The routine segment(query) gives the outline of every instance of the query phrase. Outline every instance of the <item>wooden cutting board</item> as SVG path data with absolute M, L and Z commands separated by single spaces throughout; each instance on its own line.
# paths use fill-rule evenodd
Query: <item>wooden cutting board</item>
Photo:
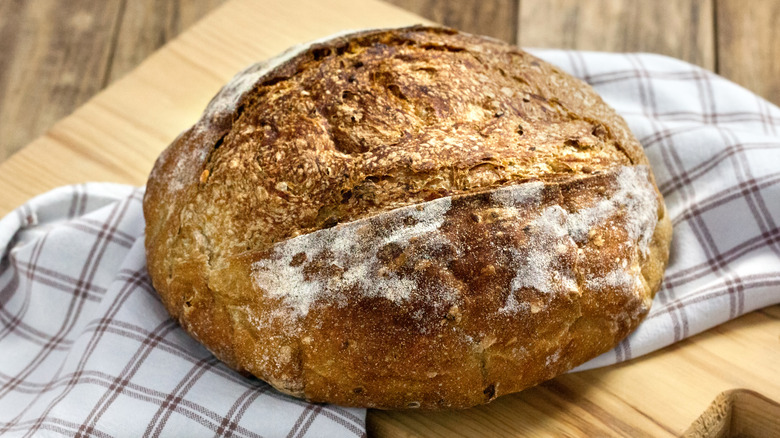
M 35 195 L 61 185 L 89 181 L 108 181 L 142 185 L 159 151 L 196 120 L 211 97 L 235 73 L 247 65 L 273 55 L 290 46 L 347 29 L 408 25 L 426 21 L 400 9 L 372 0 L 298 0 L 270 1 L 232 0 L 149 58 L 128 76 L 114 84 L 0 166 L 0 214 L 4 214 Z M 755 390 L 771 400 L 780 400 L 780 305 L 748 315 L 643 358 L 607 368 L 567 375 L 516 395 L 502 397 L 490 405 L 459 412 L 369 412 L 368 427 L 372 436 L 515 436 L 538 435 L 569 436 L 675 436 L 683 433 L 721 392 L 739 388 Z M 726 396 L 702 422 L 735 421 L 727 412 Z M 780 434 L 767 415 L 757 417 L 765 419 L 763 431 Z M 756 421 L 743 415 L 742 423 Z

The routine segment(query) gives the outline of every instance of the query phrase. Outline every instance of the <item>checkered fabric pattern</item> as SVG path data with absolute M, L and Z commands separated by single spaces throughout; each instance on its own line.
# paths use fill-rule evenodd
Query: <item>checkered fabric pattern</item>
M 112 184 L 89 184 L 60 188 L 30 201 L 0 221 L 0 247 L 4 248 L 0 269 L 0 435 L 19 436 L 53 435 L 111 437 L 206 436 L 267 437 L 365 436 L 365 410 L 307 403 L 279 393 L 260 380 L 245 378 L 226 367 L 183 331 L 166 313 L 146 273 L 143 240 L 142 189 Z
M 0 220 L 0 434 L 11 436 L 65 435 L 70 436 L 364 436 L 365 410 L 309 404 L 283 395 L 258 380 L 245 378 L 226 368 L 168 317 L 146 275 L 143 243 L 142 189 L 112 184 L 88 184 L 60 188 L 32 200 Z M 611 364 L 648 353 L 753 310 L 780 302 L 780 109 L 722 78 L 680 61 L 654 55 L 535 51 L 538 55 L 590 83 L 624 116 L 645 148 L 672 217 L 675 232 L 669 269 L 650 315 L 637 331 L 612 351 L 584 365 L 581 369 Z
M 568 51 L 540 51 L 534 53 L 589 83 L 624 117 L 644 148 L 653 168 L 657 184 L 665 199 L 674 228 L 670 261 L 663 283 L 648 317 L 636 331 L 613 350 L 583 365 L 580 370 L 620 362 L 649 353 L 751 311 L 780 302 L 780 137 L 780 109 L 741 87 L 707 71 L 679 60 L 653 54 L 614 54 Z

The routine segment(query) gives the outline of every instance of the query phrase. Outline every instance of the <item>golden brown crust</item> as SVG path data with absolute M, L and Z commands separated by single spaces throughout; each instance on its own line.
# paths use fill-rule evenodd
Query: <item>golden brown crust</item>
M 202 120 L 161 155 L 149 180 L 144 205 L 149 273 L 168 310 L 189 332 L 229 365 L 255 374 L 281 390 L 307 399 L 359 406 L 444 408 L 472 406 L 549 379 L 613 347 L 643 319 L 660 282 L 668 255 L 671 227 L 642 150 L 622 119 L 586 85 L 522 51 L 494 41 L 439 28 L 417 27 L 364 32 L 315 44 L 267 72 L 264 65 L 253 67 L 215 98 Z

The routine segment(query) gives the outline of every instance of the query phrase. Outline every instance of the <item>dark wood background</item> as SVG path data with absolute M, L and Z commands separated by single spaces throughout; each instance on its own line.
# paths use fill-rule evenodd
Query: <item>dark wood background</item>
M 393 4 L 435 21 L 470 32 L 489 35 L 526 47 L 547 47 L 610 51 L 647 51 L 674 56 L 714 71 L 750 89 L 776 104 L 780 103 L 780 0 L 462 0 L 388 0 Z M 132 69 L 158 48 L 225 1 L 223 0 L 0 0 L 0 162 L 25 145 L 109 84 Z

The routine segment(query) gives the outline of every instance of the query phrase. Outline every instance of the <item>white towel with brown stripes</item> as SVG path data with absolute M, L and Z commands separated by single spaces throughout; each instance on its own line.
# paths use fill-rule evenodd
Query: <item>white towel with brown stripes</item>
M 146 275 L 143 243 L 142 189 L 101 183 L 63 187 L 29 201 L 0 221 L 0 434 L 11 436 L 47 435 L 84 436 L 364 436 L 365 410 L 310 404 L 278 393 L 260 381 L 243 377 L 226 368 L 168 317 Z M 590 83 L 627 121 L 647 152 L 674 225 L 671 259 L 663 285 L 645 322 L 618 347 L 578 368 L 603 366 L 642 356 L 751 311 L 780 302 L 780 109 L 744 89 L 690 64 L 657 55 L 545 51 L 533 52 Z

